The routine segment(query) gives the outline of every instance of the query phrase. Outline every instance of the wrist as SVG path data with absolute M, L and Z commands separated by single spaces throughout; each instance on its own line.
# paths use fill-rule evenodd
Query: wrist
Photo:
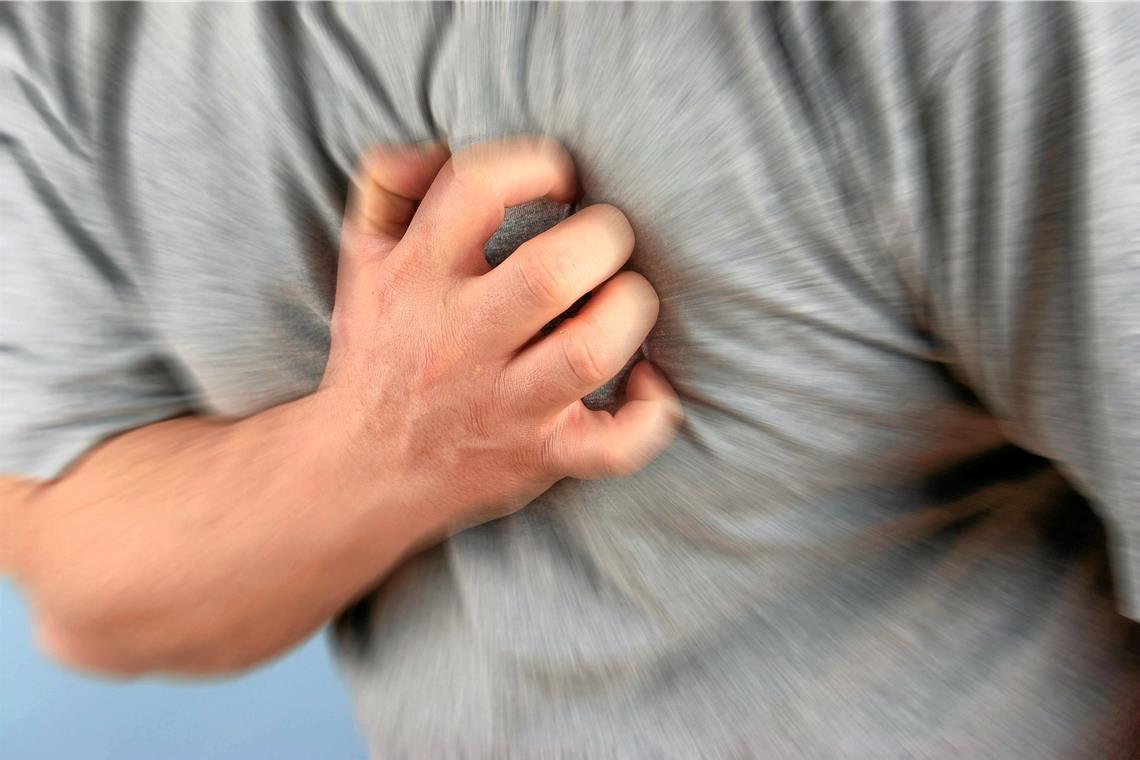
M 353 395 L 323 386 L 312 394 L 295 402 L 296 428 L 294 433 L 308 468 L 322 481 L 324 489 L 335 489 L 338 506 L 351 529 L 353 545 L 373 557 L 392 555 L 393 563 L 444 538 L 444 519 L 424 485 L 425 474 L 396 455 L 402 449 L 392 437 L 397 433 L 358 403 Z

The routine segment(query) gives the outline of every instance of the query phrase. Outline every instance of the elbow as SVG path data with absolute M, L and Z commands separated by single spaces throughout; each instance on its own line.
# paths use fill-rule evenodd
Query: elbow
M 113 646 L 106 637 L 91 630 L 66 625 L 49 615 L 38 614 L 34 623 L 34 630 L 36 646 L 45 658 L 64 668 L 116 680 L 130 680 L 144 675 L 152 670 L 151 664 L 138 654 L 126 648 Z
M 148 675 L 170 675 L 195 678 L 232 676 L 267 662 L 300 641 L 318 626 L 299 628 L 262 607 L 215 591 L 216 583 L 160 582 L 171 574 L 163 572 L 122 572 L 105 562 L 93 568 L 89 565 L 41 565 L 21 583 L 34 614 L 33 623 L 37 646 L 46 658 L 64 667 L 113 679 L 131 679 Z
M 86 622 L 83 626 L 69 625 L 49 615 L 39 614 L 34 622 L 36 646 L 45 657 L 61 667 L 112 680 L 131 680 L 150 675 L 166 675 L 196 678 L 234 676 L 259 665 L 277 653 L 238 646 L 209 631 L 193 631 L 179 626 L 151 623 L 128 627 L 112 622 Z
M 33 627 L 36 646 L 45 658 L 64 668 L 115 680 L 132 679 L 166 669 L 175 653 L 189 644 L 186 630 L 180 627 L 172 614 L 173 608 L 154 603 L 162 594 L 140 594 L 133 584 L 123 582 L 119 577 L 68 572 L 38 573 L 34 583 L 25 584 L 25 592 L 33 611 Z M 178 634 L 179 641 L 170 640 L 170 633 Z M 76 576 L 90 582 L 76 582 Z

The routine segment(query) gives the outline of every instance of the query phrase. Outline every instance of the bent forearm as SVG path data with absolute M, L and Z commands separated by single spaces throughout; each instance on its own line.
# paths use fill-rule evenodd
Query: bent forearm
M 15 485 L 16 496 L 0 495 L 1 520 L 18 536 L 0 546 L 0 565 L 16 574 L 36 609 L 41 640 L 58 658 L 79 666 L 120 672 L 232 670 L 259 661 L 298 641 L 392 568 L 403 557 L 453 532 L 510 514 L 565 477 L 602 478 L 633 473 L 662 451 L 677 429 L 682 407 L 666 380 L 644 360 L 629 373 L 625 404 L 615 413 L 588 409 L 580 400 L 621 371 L 645 340 L 658 314 L 658 298 L 642 275 L 621 269 L 635 248 L 632 227 L 615 207 L 590 206 L 524 244 L 501 266 L 489 270 L 480 251 L 508 207 L 540 196 L 568 203 L 578 194 L 573 162 L 564 150 L 543 138 L 517 138 L 470 148 L 451 158 L 439 145 L 379 151 L 368 159 L 342 230 L 328 363 L 317 393 L 239 422 L 181 419 L 150 425 L 103 444 L 59 480 L 42 486 Z M 546 336 L 542 328 L 591 292 L 590 303 Z
M 385 472 L 382 453 L 359 450 L 345 415 L 327 407 L 318 394 L 230 424 L 188 417 L 154 424 L 106 442 L 58 480 L 31 490 L 21 508 L 21 540 L 13 558 L 15 575 L 31 597 L 43 645 L 59 659 L 81 667 L 116 672 L 204 672 L 237 669 L 268 657 L 301 640 L 433 534 L 432 520 L 402 496 L 397 474 Z

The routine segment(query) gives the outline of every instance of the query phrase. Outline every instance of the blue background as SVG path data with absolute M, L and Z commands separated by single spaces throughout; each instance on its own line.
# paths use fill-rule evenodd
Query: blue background
M 151 680 L 120 683 L 105 682 L 64 671 L 43 658 L 34 647 L 27 610 L 13 584 L 0 580 L 0 757 L 4 760 L 66 760 L 72 758 L 131 760 L 135 758 L 188 759 L 365 759 L 366 752 L 354 726 L 346 695 L 333 668 L 325 636 L 320 634 L 283 659 L 238 679 L 184 684 Z

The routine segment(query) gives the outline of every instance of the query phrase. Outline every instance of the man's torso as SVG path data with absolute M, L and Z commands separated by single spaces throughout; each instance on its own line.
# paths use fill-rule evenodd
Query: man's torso
M 461 534 L 404 566 L 338 622 L 335 642 L 366 735 L 379 757 L 560 752 L 590 756 L 1067 757 L 1086 749 L 1115 720 L 1138 673 L 1134 642 L 1106 591 L 1104 541 L 1087 506 L 1048 462 L 1013 446 L 967 385 L 942 317 L 961 307 L 953 284 L 961 250 L 1004 243 L 970 238 L 971 215 L 984 205 L 985 157 L 953 113 L 937 140 L 919 107 L 947 74 L 982 10 L 947 16 L 942 37 L 896 10 L 760 6 L 408 7 L 271 6 L 138 8 L 120 35 L 126 101 L 112 191 L 122 195 L 123 255 L 173 372 L 200 411 L 241 417 L 310 391 L 319 380 L 327 350 L 339 218 L 349 170 L 369 145 L 446 135 L 454 147 L 515 132 L 545 132 L 563 141 L 577 160 L 588 202 L 613 202 L 628 215 L 639 237 L 632 261 L 662 296 L 662 317 L 644 349 L 682 393 L 688 421 L 661 459 L 633 478 L 602 482 L 564 481 L 518 514 Z M 1031 144 L 1004 156 L 1002 179 L 1031 189 L 1020 168 L 1038 161 Z M 544 222 L 526 208 L 511 213 L 524 230 Z M 1026 34 L 1051 35 L 1047 13 Z

